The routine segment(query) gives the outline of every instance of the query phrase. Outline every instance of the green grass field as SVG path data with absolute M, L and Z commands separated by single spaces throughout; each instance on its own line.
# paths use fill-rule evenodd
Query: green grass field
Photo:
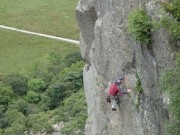
M 79 39 L 79 31 L 76 20 L 75 13 L 75 9 L 78 2 L 78 0 L 1 0 L 0 5 L 0 25 L 4 25 L 17 28 L 31 31 L 36 32 L 52 35 L 66 38 L 75 39 Z
M 6 75 L 12 72 L 16 72 L 25 73 L 29 71 L 32 67 L 34 63 L 46 64 L 48 59 L 47 58 L 50 52 L 58 52 L 60 53 L 62 57 L 69 53 L 70 53 L 80 49 L 79 48 L 72 44 L 67 43 L 58 41 L 57 40 L 49 39 L 32 35 L 30 35 L 14 32 L 16 31 L 12 31 L 1 29 L 0 30 L 0 75 Z
M 79 31 L 77 25 L 75 14 L 75 10 L 78 0 L 1 0 L 0 9 L 0 25 L 4 25 L 21 29 L 57 36 L 73 39 L 78 39 L 79 35 Z M 6 75 L 12 72 L 19 72 L 24 73 L 28 72 L 30 68 L 32 68 L 33 64 L 36 63 L 47 64 L 47 57 L 50 52 L 60 52 L 62 56 L 79 49 L 75 46 L 71 44 L 67 43 L 36 36 L 26 34 L 8 30 L 0 29 L 0 75 Z

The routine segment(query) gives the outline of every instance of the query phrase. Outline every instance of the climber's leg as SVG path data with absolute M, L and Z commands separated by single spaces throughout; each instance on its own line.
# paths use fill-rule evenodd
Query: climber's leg
M 113 96 L 112 98 L 111 96 L 112 106 L 112 110 L 114 111 L 118 110 L 116 108 L 116 104 L 117 104 L 119 100 L 118 96 Z

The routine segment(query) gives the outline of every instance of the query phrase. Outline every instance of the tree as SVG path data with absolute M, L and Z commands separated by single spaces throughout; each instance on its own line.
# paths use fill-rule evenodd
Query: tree
M 14 98 L 14 93 L 11 87 L 0 87 L 0 104 L 3 105 L 7 105 L 11 100 L 12 102 L 13 96 Z
M 0 128 L 4 128 L 8 126 L 8 119 L 7 115 L 0 110 Z
M 38 92 L 42 92 L 46 89 L 46 85 L 43 79 L 39 78 L 35 78 L 37 79 L 33 79 L 29 81 L 28 82 L 28 88 L 32 91 Z
M 81 71 L 80 73 L 78 72 L 69 72 L 64 79 L 64 82 L 70 82 L 72 86 L 73 85 L 74 85 L 76 90 L 78 90 L 82 88 L 83 86 L 83 77 Z
M 30 103 L 38 103 L 40 100 L 40 95 L 37 93 L 33 91 L 28 91 L 26 96 L 26 100 Z
M 50 86 L 48 90 L 47 91 L 48 96 L 52 99 L 51 100 L 50 109 L 53 109 L 57 107 L 60 103 L 60 101 L 62 101 L 65 97 L 65 93 L 64 95 L 65 90 L 64 83 L 60 82 L 57 82 L 51 85 Z
M 38 105 L 42 111 L 48 111 L 51 103 L 51 98 L 48 96 L 44 94 L 42 94 L 40 95 L 41 99 L 41 100 L 38 104 Z
M 61 133 L 68 135 L 84 135 L 85 121 L 86 123 L 87 115 L 87 107 L 85 99 L 84 91 L 82 89 L 77 92 L 72 94 L 70 97 L 66 98 L 63 102 L 63 106 L 57 109 L 59 110 L 58 119 L 65 122 L 64 125 L 65 126 L 61 129 Z
M 8 110 L 13 110 L 13 109 L 18 111 L 24 114 L 25 116 L 27 112 L 28 102 L 22 98 L 19 98 L 19 99 L 12 101 L 14 102 L 9 103 L 8 108 Z
M 9 75 L 3 80 L 3 84 L 6 86 L 11 86 L 13 90 L 16 94 L 21 95 L 19 96 L 25 95 L 28 89 L 28 78 L 22 75 L 17 73 L 14 73 Z
M 72 64 L 77 62 L 78 61 L 82 61 L 82 57 L 80 53 L 81 52 L 75 52 L 71 53 L 65 56 L 64 61 L 64 62 L 67 67 L 70 67 Z
M 9 111 L 5 111 L 7 112 L 5 113 L 9 119 L 8 123 L 9 127 L 4 130 L 4 135 L 22 135 L 24 133 L 25 129 L 26 122 L 26 118 L 22 113 L 17 111 L 18 110 L 7 110 Z

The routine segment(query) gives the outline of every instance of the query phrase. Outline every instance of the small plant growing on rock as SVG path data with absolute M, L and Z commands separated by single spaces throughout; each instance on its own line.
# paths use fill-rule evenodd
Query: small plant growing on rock
M 132 33 L 132 35 L 135 39 L 137 41 L 141 43 L 149 44 L 147 43 L 149 43 L 151 39 L 150 37 L 151 21 L 150 19 L 144 10 L 140 9 L 134 11 L 129 15 L 128 20 L 128 30 L 131 35 Z
M 171 1 L 166 1 L 162 2 L 162 4 L 168 12 L 170 12 L 177 21 L 180 21 L 180 1 L 178 0 L 169 0 Z
M 169 16 L 165 17 L 162 17 L 160 21 L 159 20 L 160 26 L 161 26 L 167 29 L 167 31 L 171 34 L 171 38 L 174 40 L 180 40 L 180 1 L 178 0 L 167 0 L 169 1 L 165 1 L 160 4 L 165 8 L 166 11 L 170 13 L 173 17 Z

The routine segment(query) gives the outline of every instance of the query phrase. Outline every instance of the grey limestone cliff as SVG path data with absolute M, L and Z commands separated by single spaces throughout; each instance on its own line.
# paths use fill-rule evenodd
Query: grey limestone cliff
M 164 124 L 168 117 L 168 112 L 166 108 L 168 104 L 168 97 L 160 92 L 159 87 L 159 79 L 161 75 L 162 69 L 165 69 L 173 67 L 173 52 L 170 43 L 168 34 L 164 29 L 160 29 L 151 34 L 152 42 L 147 46 L 137 42 L 127 33 L 127 19 L 129 14 L 133 9 L 140 8 L 145 8 L 148 14 L 152 18 L 158 18 L 159 14 L 158 10 L 159 6 L 158 2 L 147 0 L 80 0 L 77 6 L 76 11 L 77 18 L 80 30 L 80 47 L 82 56 L 88 63 L 84 69 L 84 83 L 86 98 L 88 106 L 88 119 L 86 125 L 86 135 L 164 135 Z M 111 105 L 106 103 L 106 96 L 105 91 L 109 81 L 117 78 L 121 73 L 125 73 L 125 83 L 127 88 L 134 88 L 138 79 L 137 75 L 139 78 L 143 89 L 143 93 L 133 91 L 131 95 L 120 96 L 120 103 L 116 112 L 111 112 Z

